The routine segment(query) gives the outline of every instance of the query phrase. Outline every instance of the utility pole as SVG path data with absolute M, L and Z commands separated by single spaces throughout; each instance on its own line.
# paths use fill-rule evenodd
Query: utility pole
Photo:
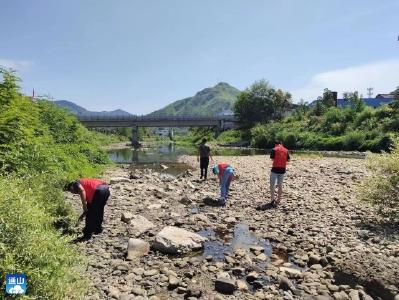
M 369 87 L 368 89 L 367 87 L 368 94 L 367 92 L 368 98 L 372 98 L 371 97 L 373 94 L 373 87 Z

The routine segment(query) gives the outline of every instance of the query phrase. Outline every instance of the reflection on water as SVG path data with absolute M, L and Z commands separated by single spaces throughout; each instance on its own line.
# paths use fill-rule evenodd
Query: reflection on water
M 172 144 L 167 145 L 158 145 L 153 147 L 147 148 L 134 149 L 130 148 L 110 150 L 108 153 L 111 160 L 117 163 L 147 164 L 150 163 L 172 163 L 178 161 L 179 156 L 186 155 L 197 155 L 197 148 L 190 146 L 179 146 Z M 265 151 L 252 149 L 230 149 L 212 149 L 212 155 L 231 156 L 265 154 Z
M 230 234 L 229 230 L 218 229 L 211 229 L 203 230 L 197 233 L 210 239 L 204 243 L 204 247 L 202 255 L 204 257 L 212 255 L 215 261 L 220 261 L 224 259 L 224 253 L 233 253 L 237 249 L 248 249 L 252 246 L 259 246 L 263 247 L 266 255 L 269 256 L 272 254 L 272 246 L 268 240 L 258 238 L 254 233 L 249 230 L 248 225 L 240 223 L 235 226 L 233 235 Z

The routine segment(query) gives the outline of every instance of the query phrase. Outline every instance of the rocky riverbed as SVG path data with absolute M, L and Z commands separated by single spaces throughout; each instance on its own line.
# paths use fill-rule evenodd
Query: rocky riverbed
M 199 181 L 197 171 L 189 171 L 177 177 L 146 170 L 131 170 L 128 166 L 112 168 L 105 177 L 111 184 L 111 195 L 106 209 L 103 233 L 78 245 L 89 259 L 87 270 L 91 283 L 87 299 L 308 299 L 399 299 L 399 237 L 397 228 L 384 224 L 372 206 L 356 201 L 356 188 L 367 176 L 364 160 L 353 159 L 293 157 L 285 179 L 284 201 L 280 207 L 258 211 L 259 206 L 269 201 L 268 186 L 269 159 L 265 156 L 242 157 L 215 157 L 215 161 L 231 163 L 240 177 L 232 183 L 229 200 L 225 207 L 213 206 L 210 198 L 217 198 L 219 190 L 216 178 L 210 174 L 208 181 Z M 194 157 L 181 157 L 182 161 L 194 168 L 198 166 Z M 79 201 L 75 196 L 67 195 L 68 200 L 80 211 Z M 203 244 L 205 252 L 194 250 Z

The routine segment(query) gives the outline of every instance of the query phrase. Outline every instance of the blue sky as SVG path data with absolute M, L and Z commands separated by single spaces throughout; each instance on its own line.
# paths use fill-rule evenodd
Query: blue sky
M 375 94 L 392 91 L 399 83 L 399 1 L 341 0 L 249 0 L 145 0 L 140 1 L 130 0 L 34 0 L 0 0 L 0 27 L 2 31 L 0 42 L 0 65 L 16 69 L 23 80 L 22 89 L 30 95 L 33 87 L 39 95 L 50 95 L 55 99 L 68 99 L 90 110 L 111 110 L 119 108 L 138 114 L 148 113 L 176 100 L 192 95 L 202 89 L 223 80 L 242 90 L 258 79 L 266 79 L 274 86 L 291 92 L 295 100 L 316 98 L 325 87 L 341 92 L 357 90 L 364 95 L 368 86 L 374 87 Z

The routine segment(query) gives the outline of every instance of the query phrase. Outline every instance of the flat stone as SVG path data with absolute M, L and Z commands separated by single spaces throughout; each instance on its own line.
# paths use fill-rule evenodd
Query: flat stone
M 164 228 L 157 234 L 153 243 L 152 247 L 157 250 L 163 253 L 176 254 L 182 254 L 187 253 L 193 250 L 197 250 L 202 249 L 203 245 L 207 238 L 201 236 L 195 233 L 188 231 L 184 229 L 172 226 L 168 226 Z
M 150 249 L 150 244 L 147 242 L 143 240 L 130 238 L 128 242 L 127 251 L 127 260 L 135 260 L 139 259 L 143 256 L 147 255 Z

